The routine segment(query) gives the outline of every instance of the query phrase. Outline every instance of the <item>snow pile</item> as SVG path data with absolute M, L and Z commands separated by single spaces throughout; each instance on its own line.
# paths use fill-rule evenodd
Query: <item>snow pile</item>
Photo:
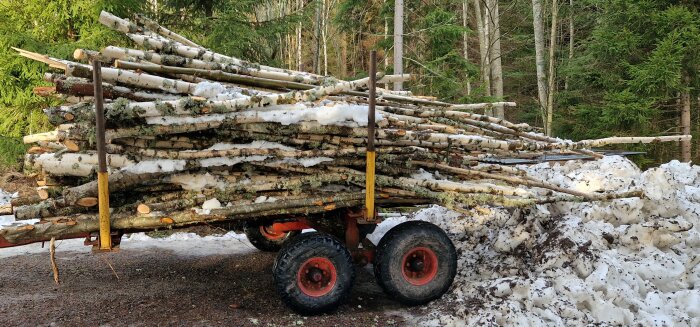
M 228 157 L 215 157 L 203 159 L 199 160 L 200 166 L 206 168 L 206 167 L 229 166 L 233 166 L 240 163 L 245 162 L 253 162 L 262 161 L 266 160 L 269 156 L 262 156 L 258 155 L 256 156 Z
M 288 151 L 294 151 L 297 149 L 275 142 L 255 140 L 248 144 L 239 144 L 223 143 L 219 143 L 215 144 L 206 150 L 217 150 L 219 151 L 237 149 L 278 149 Z M 185 152 L 194 152 L 197 150 L 187 150 Z
M 225 189 L 228 183 L 222 182 L 217 176 L 211 175 L 209 172 L 204 174 L 176 174 L 169 176 L 170 183 L 179 185 L 185 190 L 189 190 L 198 191 L 208 187 L 215 187 L 221 189 Z
M 361 105 L 342 103 L 335 103 L 337 104 L 327 106 L 303 108 L 295 110 L 275 110 L 263 111 L 259 113 L 259 117 L 268 122 L 277 122 L 286 125 L 295 124 L 304 121 L 316 121 L 322 125 L 337 125 L 349 122 L 353 122 L 360 126 L 366 126 L 368 122 L 368 105 Z M 375 121 L 381 121 L 384 117 L 379 113 L 375 113 Z
M 298 124 L 302 122 L 317 122 L 322 125 L 352 126 L 350 127 L 367 126 L 368 120 L 368 106 L 345 103 L 336 103 L 325 105 L 317 105 L 298 103 L 291 105 L 276 105 L 252 110 L 219 114 L 212 114 L 201 116 L 168 116 L 146 117 L 147 124 L 160 125 L 178 125 L 220 122 L 229 119 L 235 119 L 239 121 L 252 121 L 275 122 L 284 125 Z M 376 122 L 382 121 L 384 116 L 380 113 L 375 113 Z
M 130 166 L 123 168 L 124 171 L 131 173 L 139 174 L 144 173 L 153 173 L 168 172 L 181 171 L 185 169 L 186 164 L 186 160 L 176 160 L 163 159 L 159 160 L 152 160 L 142 161 Z
M 279 161 L 278 162 L 286 164 L 296 164 L 301 165 L 304 167 L 312 167 L 324 162 L 328 162 L 333 161 L 333 159 L 328 157 L 311 157 L 309 158 L 284 158 L 283 160 Z
M 258 196 L 254 201 L 254 203 L 258 204 L 259 203 L 272 203 L 277 201 L 277 198 L 273 197 L 263 196 Z
M 231 87 L 227 88 L 223 85 L 219 83 L 215 82 L 199 82 L 196 86 L 193 95 L 195 96 L 207 98 L 208 100 L 219 101 L 229 100 L 243 98 L 249 97 L 243 93 L 244 91 L 242 88 L 236 87 Z M 252 92 L 250 90 L 246 90 L 247 94 Z
M 192 95 L 202 97 L 209 99 L 214 98 L 218 95 L 223 93 L 227 90 L 222 84 L 214 82 L 199 82 L 196 86 L 194 91 Z
M 647 194 L 645 199 L 625 199 L 604 203 L 561 203 L 514 210 L 482 207 L 475 208 L 470 216 L 462 216 L 438 206 L 420 211 L 412 218 L 432 221 L 450 233 L 460 254 L 458 273 L 452 291 L 431 305 L 432 314 L 419 318 L 421 324 L 427 326 L 498 325 L 506 326 L 610 324 L 614 325 L 673 326 L 700 326 L 700 168 L 675 161 L 641 173 L 631 161 L 618 157 L 609 157 L 595 162 L 571 162 L 561 165 L 542 164 L 527 168 L 534 176 L 574 189 L 585 191 L 619 191 L 641 189 Z
M 133 252 L 138 251 L 149 251 L 155 248 L 170 251 L 177 255 L 192 257 L 219 255 L 237 255 L 246 254 L 257 251 L 249 242 L 244 234 L 239 234 L 232 231 L 222 235 L 214 235 L 200 236 L 194 233 L 187 233 L 179 232 L 163 237 L 151 237 L 144 233 L 134 233 L 126 235 L 122 238 L 120 247 L 125 251 Z M 0 249 L 0 259 L 10 257 L 40 253 L 47 253 L 48 249 L 40 243 L 36 243 L 15 247 Z M 69 239 L 67 240 L 58 240 L 56 244 L 57 252 L 62 253 L 72 252 L 73 254 L 80 253 L 92 253 L 92 248 L 83 244 L 84 239 Z

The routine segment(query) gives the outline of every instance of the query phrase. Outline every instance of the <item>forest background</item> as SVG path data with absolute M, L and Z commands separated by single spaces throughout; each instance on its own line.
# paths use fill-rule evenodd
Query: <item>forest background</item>
M 675 159 L 700 161 L 700 102 L 698 64 L 700 60 L 700 1 L 634 0 L 393 0 L 135 0 L 113 1 L 91 0 L 0 0 L 0 168 L 16 169 L 25 150 L 21 136 L 51 129 L 41 110 L 59 103 L 54 99 L 33 94 L 33 87 L 47 85 L 41 78 L 48 69 L 43 64 L 20 57 L 10 47 L 17 47 L 70 60 L 74 48 L 98 49 L 108 45 L 132 46 L 126 38 L 98 23 L 99 12 L 104 9 L 122 17 L 143 13 L 171 29 L 217 52 L 269 65 L 352 79 L 367 76 L 369 51 L 378 50 L 381 71 L 394 72 L 394 36 L 402 21 L 395 19 L 395 6 L 403 7 L 403 49 L 399 53 L 405 72 L 418 77 L 402 86 L 415 94 L 435 96 L 444 101 L 459 103 L 508 100 L 517 102 L 519 106 L 492 113 L 511 120 L 543 127 L 543 131 L 554 136 L 576 140 L 611 136 L 693 134 L 695 141 L 684 148 L 676 144 L 662 144 L 642 147 L 628 146 L 623 149 L 647 151 L 647 156 L 634 157 L 639 164 L 647 166 Z

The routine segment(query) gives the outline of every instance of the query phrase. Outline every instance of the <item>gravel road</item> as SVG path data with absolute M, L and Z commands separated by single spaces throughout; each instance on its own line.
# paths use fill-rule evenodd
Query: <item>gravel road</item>
M 60 270 L 61 284 L 57 285 L 53 282 L 47 249 L 40 249 L 40 245 L 0 250 L 0 326 L 80 326 L 91 325 L 114 326 L 368 326 L 400 326 L 411 325 L 410 318 L 421 314 L 422 308 L 406 308 L 387 298 L 377 285 L 370 269 L 360 267 L 350 302 L 333 314 L 302 318 L 284 306 L 274 290 L 271 269 L 275 254 L 258 252 L 245 240 L 237 239 L 207 245 L 205 240 L 183 240 L 157 243 L 154 247 L 135 240 L 124 243 L 120 252 L 107 254 L 92 254 L 76 240 L 62 242 L 57 249 L 57 260 Z M 227 250 L 226 242 L 231 242 L 233 250 Z M 216 250 L 207 252 L 207 247 Z

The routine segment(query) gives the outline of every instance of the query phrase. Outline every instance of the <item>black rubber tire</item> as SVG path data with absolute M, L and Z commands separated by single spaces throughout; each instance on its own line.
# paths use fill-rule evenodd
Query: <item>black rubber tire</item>
M 444 231 L 435 225 L 424 221 L 408 221 L 394 227 L 385 234 L 377 246 L 374 267 L 374 273 L 378 283 L 389 296 L 389 297 L 407 305 L 421 305 L 438 298 L 448 291 L 455 277 L 457 268 L 457 256 L 455 248 L 452 242 Z M 403 276 L 403 256 L 415 247 L 424 247 L 433 251 L 437 258 L 437 271 L 434 278 L 423 285 L 413 285 Z
M 253 246 L 262 251 L 267 252 L 276 252 L 280 250 L 284 244 L 301 233 L 301 231 L 293 231 L 287 232 L 284 238 L 274 240 L 270 239 L 263 234 L 260 229 L 261 224 L 265 224 L 265 222 L 250 221 L 245 223 L 243 230 L 249 241 Z
M 295 311 L 303 315 L 314 315 L 328 312 L 334 310 L 348 299 L 355 277 L 355 269 L 352 258 L 348 250 L 342 243 L 332 236 L 315 232 L 303 234 L 295 238 L 285 245 L 280 251 L 273 266 L 273 274 L 277 291 L 286 305 Z M 321 296 L 309 296 L 302 291 L 298 284 L 297 275 L 303 263 L 307 260 L 316 257 L 321 257 L 329 260 L 336 270 L 336 281 L 329 293 Z

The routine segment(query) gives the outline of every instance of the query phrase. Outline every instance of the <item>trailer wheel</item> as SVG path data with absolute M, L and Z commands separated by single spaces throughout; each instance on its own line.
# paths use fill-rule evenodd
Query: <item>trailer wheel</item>
M 334 310 L 348 298 L 355 276 L 355 272 L 351 255 L 345 246 L 332 236 L 318 233 L 306 233 L 293 239 L 281 249 L 273 267 L 273 274 L 277 291 L 285 304 L 298 313 L 308 315 L 318 314 Z
M 424 221 L 409 221 L 396 226 L 386 233 L 377 246 L 374 267 L 375 276 L 379 284 L 390 297 L 408 305 L 417 305 L 429 302 L 442 296 L 450 287 L 456 274 L 457 260 L 455 247 L 444 231 L 435 225 Z
M 267 252 L 275 252 L 279 251 L 285 242 L 300 234 L 300 231 L 291 231 L 279 233 L 276 233 L 268 229 L 268 224 L 264 222 L 258 222 L 252 221 L 250 222 L 246 222 L 244 226 L 244 232 L 251 244 L 259 250 Z

